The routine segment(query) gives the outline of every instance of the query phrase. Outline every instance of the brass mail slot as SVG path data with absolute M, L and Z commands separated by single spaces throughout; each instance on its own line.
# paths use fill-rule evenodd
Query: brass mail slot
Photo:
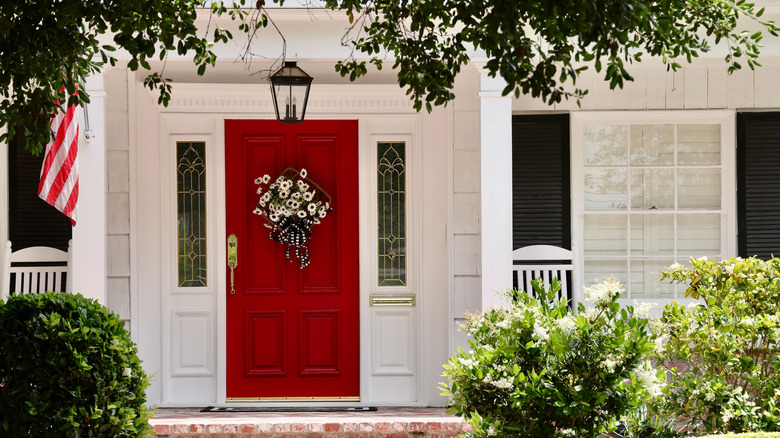
M 416 303 L 415 300 L 415 295 L 370 295 L 370 306 L 410 306 L 414 307 Z

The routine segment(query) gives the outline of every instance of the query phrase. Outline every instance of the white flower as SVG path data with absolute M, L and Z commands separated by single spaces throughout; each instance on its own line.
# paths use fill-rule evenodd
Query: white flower
M 123 370 L 123 376 L 126 377 L 130 378 L 132 374 L 132 370 L 128 367 L 125 367 Z
M 706 261 L 708 260 L 707 256 L 703 256 L 699 258 L 696 260 L 702 261 Z
M 511 321 L 508 319 L 502 319 L 502 320 L 496 323 L 496 326 L 502 329 L 509 329 L 511 324 Z
M 682 265 L 678 263 L 673 263 L 669 268 L 669 270 L 676 271 L 682 269 L 683 269 L 683 265 Z
M 300 177 L 302 178 L 306 178 L 307 176 L 307 171 L 304 167 L 300 172 Z
M 731 411 L 727 410 L 722 414 L 722 419 L 724 423 L 728 423 L 734 416 L 734 415 Z
M 266 192 L 261 196 L 260 201 L 263 202 L 267 203 L 271 198 L 271 196 L 270 192 Z
M 314 192 L 305 192 L 303 195 L 303 199 L 308 202 L 312 200 L 314 195 Z
M 460 358 L 459 360 L 461 364 L 465 367 L 470 368 L 468 369 L 473 369 L 476 364 L 477 364 L 474 360 L 465 358 Z
M 667 333 L 657 337 L 654 342 L 655 343 L 654 352 L 657 355 L 661 355 L 663 354 L 665 350 L 665 346 L 671 336 Z
M 258 187 L 257 191 L 255 192 L 259 195 L 263 194 L 263 190 L 262 187 Z
M 270 176 L 267 174 L 265 174 L 262 178 L 262 183 L 267 184 L 270 180 Z
M 507 377 L 503 377 L 495 381 L 489 374 L 483 380 L 483 382 L 491 385 L 501 389 L 512 389 L 514 385 L 513 384 L 513 380 Z
M 634 314 L 640 318 L 649 319 L 651 318 L 650 310 L 654 308 L 659 304 L 655 303 L 644 302 L 640 303 L 634 299 Z
M 272 213 L 269 215 L 269 219 L 273 222 L 277 222 L 279 219 L 279 215 L 276 213 Z
M 309 186 L 308 184 L 301 180 L 300 179 L 297 183 L 298 187 L 301 192 L 305 192 L 308 190 Z
M 611 373 L 614 372 L 615 368 L 618 364 L 618 362 L 612 357 L 608 357 L 600 364 L 600 368 L 601 368 L 606 371 Z
M 562 318 L 561 318 L 556 321 L 558 326 L 562 331 L 567 332 L 568 332 L 576 327 L 576 324 L 574 320 L 570 315 L 567 315 Z
M 323 208 L 321 208 L 318 213 L 320 218 L 324 218 L 327 214 L 327 211 Z
M 260 208 L 255 208 L 253 211 L 254 214 L 262 215 L 263 212 L 262 211 Z
M 540 341 L 544 341 L 548 340 L 550 336 L 549 335 L 547 328 L 542 325 L 543 324 L 535 323 L 533 332 L 533 336 L 539 340 Z
M 256 184 L 258 184 L 258 185 L 263 183 L 263 179 L 260 177 L 259 177 L 254 180 L 255 185 Z
M 301 210 L 300 209 L 297 213 L 297 216 L 301 218 L 305 218 L 307 215 L 305 211 Z
M 281 190 L 288 190 L 291 188 L 292 184 L 291 182 L 285 179 L 279 183 L 279 186 Z
M 634 374 L 638 381 L 652 398 L 656 398 L 662 395 L 662 382 L 658 379 L 656 370 L 652 367 L 648 361 L 645 361 L 635 372 Z
M 279 192 L 279 196 L 281 199 L 285 199 L 289 197 L 289 191 L 287 190 L 280 190 Z
M 572 429 L 562 429 L 557 431 L 560 436 L 567 437 L 571 437 L 575 436 L 576 432 Z
M 708 401 L 713 401 L 715 398 L 715 393 L 710 390 L 709 389 L 705 396 L 705 400 Z
M 620 295 L 624 290 L 619 282 L 611 275 L 607 280 L 589 287 L 583 287 L 585 296 L 585 300 L 597 306 L 601 306 L 609 304 L 612 301 L 613 297 Z
M 496 431 L 494 427 L 492 426 L 490 426 L 487 430 L 486 432 L 487 436 L 494 436 L 496 435 Z
M 317 208 L 316 204 L 308 204 L 307 208 L 309 213 L 312 215 L 315 215 L 317 210 Z

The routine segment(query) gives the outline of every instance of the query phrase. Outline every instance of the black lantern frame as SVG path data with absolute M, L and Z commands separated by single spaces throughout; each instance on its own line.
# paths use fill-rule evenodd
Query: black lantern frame
M 278 122 L 289 123 L 299 123 L 303 121 L 305 116 L 310 88 L 313 78 L 297 66 L 297 61 L 285 61 L 283 66 L 276 72 L 269 77 L 276 116 Z

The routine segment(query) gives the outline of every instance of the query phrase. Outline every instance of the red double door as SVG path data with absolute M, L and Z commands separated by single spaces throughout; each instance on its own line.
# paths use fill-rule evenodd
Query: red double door
M 230 274 L 227 287 L 227 399 L 335 399 L 356 400 L 359 396 L 359 339 L 358 190 L 357 121 L 307 121 L 300 124 L 283 124 L 276 121 L 242 120 L 227 120 L 225 124 L 227 233 L 237 236 L 238 264 L 234 271 L 232 294 Z M 252 212 L 258 202 L 254 180 L 266 174 L 275 178 L 287 168 L 307 169 L 309 178 L 331 196 L 333 211 L 318 225 L 314 225 L 309 245 L 311 265 L 302 269 L 294 256 L 292 263 L 286 259 L 283 245 L 269 239 L 264 219 Z

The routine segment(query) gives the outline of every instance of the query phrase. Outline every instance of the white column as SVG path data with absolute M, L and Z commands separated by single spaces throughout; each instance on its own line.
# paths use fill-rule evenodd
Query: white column
M 481 77 L 480 105 L 481 109 L 481 274 L 482 307 L 483 311 L 492 305 L 502 305 L 502 297 L 498 292 L 511 287 L 512 255 L 512 116 L 511 97 L 500 95 L 506 84 L 502 78 L 490 78 L 483 69 Z
M 105 122 L 103 75 L 101 73 L 88 78 L 85 87 L 91 97 L 88 106 L 90 127 L 94 136 L 88 142 L 85 138 L 85 120 L 83 111 L 80 118 L 79 149 L 78 153 L 79 165 L 79 185 L 78 218 L 72 234 L 72 265 L 70 269 L 72 291 L 97 300 L 102 304 L 106 303 L 106 188 Z

